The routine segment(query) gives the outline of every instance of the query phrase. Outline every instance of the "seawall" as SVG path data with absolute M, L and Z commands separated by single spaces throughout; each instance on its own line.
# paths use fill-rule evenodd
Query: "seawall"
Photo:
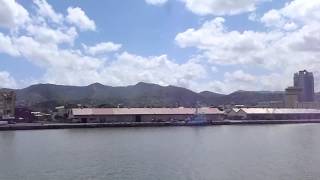
M 131 123 L 54 123 L 56 124 L 50 123 L 46 124 L 38 123 L 32 123 L 14 124 L 4 125 L 0 126 L 0 131 L 21 130 L 30 130 L 53 129 L 63 129 L 86 128 L 102 128 L 137 127 L 153 127 L 176 126 L 204 126 L 227 125 L 253 125 L 276 124 L 281 124 L 316 123 L 320 123 L 320 119 L 314 119 L 312 120 L 238 120 L 216 121 L 210 123 L 188 124 L 180 122 L 153 122 Z

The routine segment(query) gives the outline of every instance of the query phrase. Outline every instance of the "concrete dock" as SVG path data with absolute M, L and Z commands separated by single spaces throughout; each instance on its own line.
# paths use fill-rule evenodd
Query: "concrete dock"
M 216 121 L 209 123 L 201 123 L 196 125 L 194 124 L 187 124 L 183 122 L 142 122 L 136 123 L 138 122 L 122 123 L 22 123 L 3 125 L 0 126 L 0 131 L 19 130 L 29 130 L 52 129 L 62 129 L 85 128 L 104 128 L 127 127 L 152 127 L 175 126 L 204 126 L 227 125 L 251 125 L 274 124 L 281 124 L 314 123 L 320 123 L 320 119 L 314 119 L 310 120 L 232 120 Z

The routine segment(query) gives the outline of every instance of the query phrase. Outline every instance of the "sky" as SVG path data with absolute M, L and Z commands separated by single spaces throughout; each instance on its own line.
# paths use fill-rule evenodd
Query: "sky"
M 262 91 L 278 91 L 292 85 L 293 73 L 305 69 L 314 73 L 316 91 L 320 91 L 320 83 L 317 83 L 320 77 L 320 0 L 173 0 L 87 0 L 0 0 L 0 87 L 11 88 L 23 88 L 33 84 L 44 83 L 84 86 L 97 82 L 105 85 L 116 86 L 134 85 L 139 82 L 155 83 L 164 86 L 173 85 L 187 88 L 197 92 L 204 91 L 210 91 L 220 93 L 230 93 L 237 90 Z

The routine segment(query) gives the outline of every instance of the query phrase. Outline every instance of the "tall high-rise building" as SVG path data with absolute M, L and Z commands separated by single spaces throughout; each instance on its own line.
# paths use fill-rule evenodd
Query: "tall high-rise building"
M 299 102 L 313 102 L 314 100 L 314 80 L 313 73 L 305 70 L 301 71 L 298 71 L 300 72 L 294 74 L 294 87 L 302 89 L 301 90 L 299 94 L 298 97 Z

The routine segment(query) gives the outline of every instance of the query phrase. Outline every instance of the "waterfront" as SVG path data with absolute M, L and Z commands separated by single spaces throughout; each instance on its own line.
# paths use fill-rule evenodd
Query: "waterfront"
M 114 128 L 119 127 L 117 128 L 130 127 L 153 127 L 176 126 L 207 126 L 230 125 L 257 125 L 280 124 L 303 124 L 320 123 L 320 119 L 301 119 L 299 120 L 225 120 L 221 121 L 203 122 L 194 122 L 190 123 L 182 122 L 131 122 L 107 123 L 28 123 L 6 124 L 0 126 L 0 131 L 23 130 L 34 130 L 55 129 L 65 129 L 88 128 Z
M 208 179 L 231 180 L 235 179 L 254 180 L 261 180 L 280 179 L 284 180 L 317 179 L 320 175 L 318 168 L 320 164 L 320 140 L 320 124 L 292 124 L 290 125 L 216 126 L 196 127 L 149 127 L 115 128 L 84 129 L 48 130 L 14 131 L 6 131 L 0 132 L 0 179 L 24 179 L 28 180 L 53 179 L 133 179 L 139 180 L 162 179 L 191 179 Z

